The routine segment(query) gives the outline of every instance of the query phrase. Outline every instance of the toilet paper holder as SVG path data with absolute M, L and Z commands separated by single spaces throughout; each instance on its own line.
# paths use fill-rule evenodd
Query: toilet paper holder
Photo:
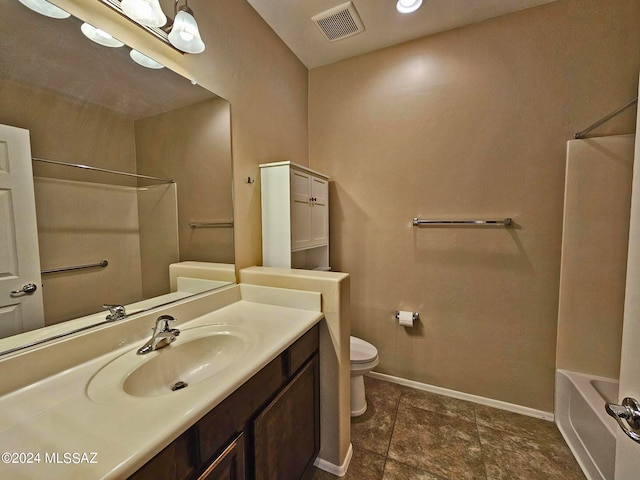
M 411 312 L 412 314 L 412 319 L 414 322 L 418 320 L 419 320 L 419 312 Z M 395 314 L 395 318 L 396 320 L 400 320 L 400 311 L 398 310 L 396 310 Z

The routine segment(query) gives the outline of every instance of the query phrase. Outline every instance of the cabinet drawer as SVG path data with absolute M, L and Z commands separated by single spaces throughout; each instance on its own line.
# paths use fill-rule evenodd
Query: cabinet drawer
M 285 353 L 285 368 L 287 377 L 291 377 L 318 349 L 319 341 L 319 329 L 318 325 L 316 325 L 304 335 L 290 347 L 289 347 Z
M 242 430 L 247 422 L 264 404 L 268 402 L 284 383 L 284 375 L 281 358 L 279 357 L 271 362 L 209 413 L 202 418 L 197 424 L 199 439 L 199 449 L 201 461 L 206 461 L 219 452 L 223 445 L 235 434 Z

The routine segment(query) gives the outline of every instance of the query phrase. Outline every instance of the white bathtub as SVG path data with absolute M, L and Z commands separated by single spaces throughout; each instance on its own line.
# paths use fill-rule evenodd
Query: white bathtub
M 616 442 L 615 442 L 617 422 L 606 414 L 604 406 L 606 402 L 618 403 L 618 380 L 602 377 L 594 376 L 558 369 L 556 373 L 555 390 L 555 422 L 588 479 L 593 480 L 614 480 Z

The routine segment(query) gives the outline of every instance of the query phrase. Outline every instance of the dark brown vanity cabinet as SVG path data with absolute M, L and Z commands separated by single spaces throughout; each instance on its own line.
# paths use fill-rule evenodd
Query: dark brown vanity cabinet
M 255 480 L 297 480 L 303 478 L 304 474 L 310 470 L 318 451 L 319 441 L 319 418 L 314 407 L 318 404 L 318 365 L 317 358 L 313 358 L 260 414 L 253 423 L 254 440 Z
M 266 366 L 133 475 L 130 480 L 296 480 L 307 477 L 312 471 L 312 465 L 319 450 L 319 390 L 318 327 L 317 325 Z

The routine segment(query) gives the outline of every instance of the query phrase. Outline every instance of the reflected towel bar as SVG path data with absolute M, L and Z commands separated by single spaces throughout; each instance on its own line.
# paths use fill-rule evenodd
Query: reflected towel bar
M 188 224 L 190 228 L 233 228 L 233 221 L 230 222 L 192 222 Z
M 97 263 L 82 265 L 66 267 L 57 268 L 53 269 L 42 270 L 40 274 L 47 274 L 78 270 L 94 268 L 99 268 L 97 267 L 103 268 L 109 265 L 107 260 L 103 260 Z
M 502 220 L 424 220 L 417 218 L 413 218 L 413 226 L 506 226 L 504 227 L 513 225 L 513 219 L 508 217 Z

